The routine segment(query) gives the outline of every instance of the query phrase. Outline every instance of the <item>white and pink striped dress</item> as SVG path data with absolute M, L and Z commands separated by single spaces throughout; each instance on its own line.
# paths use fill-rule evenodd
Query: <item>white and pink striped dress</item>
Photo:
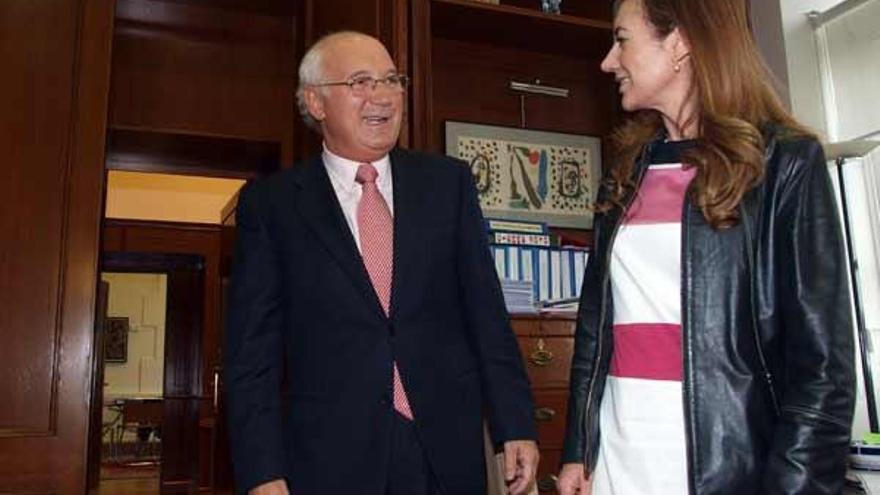
M 663 144 L 645 174 L 639 192 L 625 216 L 612 249 L 610 276 L 614 311 L 613 350 L 609 373 L 600 406 L 600 450 L 593 478 L 593 495 L 683 495 L 688 493 L 682 387 L 681 288 L 681 218 L 685 192 L 695 173 L 693 168 L 685 170 L 680 163 L 668 163 L 671 155 L 675 162 L 683 143 Z

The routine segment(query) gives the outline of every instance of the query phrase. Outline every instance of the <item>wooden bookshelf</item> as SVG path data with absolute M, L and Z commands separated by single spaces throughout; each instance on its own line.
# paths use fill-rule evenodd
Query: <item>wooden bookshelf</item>
M 612 27 L 610 21 L 565 14 L 550 14 L 524 7 L 504 4 L 495 5 L 467 0 L 431 0 L 431 28 L 434 37 L 490 43 L 532 51 L 579 56 L 595 57 L 605 53 L 610 43 Z

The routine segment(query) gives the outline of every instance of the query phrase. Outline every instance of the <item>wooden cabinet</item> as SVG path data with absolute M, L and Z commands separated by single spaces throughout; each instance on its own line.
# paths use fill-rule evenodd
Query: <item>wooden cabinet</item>
M 607 135 L 616 107 L 612 78 L 599 70 L 599 64 L 611 42 L 611 14 L 608 1 L 563 2 L 563 15 L 541 13 L 539 0 L 503 0 L 497 5 L 465 0 L 411 0 L 411 36 L 412 58 L 410 69 L 413 80 L 411 88 L 411 138 L 413 147 L 442 152 L 444 121 L 452 120 L 601 136 Z M 511 81 L 544 84 L 569 89 L 569 98 L 562 98 L 530 94 L 521 99 L 521 94 L 508 89 Z
M 108 113 L 107 164 L 111 169 L 248 178 L 269 173 L 293 163 L 295 111 L 293 88 L 296 59 L 295 46 L 295 3 L 282 0 L 256 0 L 245 2 L 233 0 L 117 0 L 116 5 L 113 40 L 110 98 Z
M 119 0 L 116 15 L 109 122 L 108 162 L 111 168 L 244 177 L 266 174 L 321 149 L 319 138 L 300 123 L 293 95 L 297 80 L 296 67 L 307 47 L 327 32 L 354 29 L 376 36 L 387 46 L 399 70 L 412 75 L 407 112 L 400 139 L 400 146 L 442 152 L 444 121 L 452 120 L 598 136 L 607 135 L 617 109 L 613 78 L 600 72 L 598 65 L 611 43 L 611 11 L 607 0 L 565 1 L 560 15 L 540 12 L 540 0 L 500 0 L 498 5 L 469 0 L 328 0 L 235 2 L 231 0 Z M 569 89 L 568 98 L 518 93 L 509 89 L 510 81 L 544 84 Z
M 530 381 L 535 403 L 534 417 L 538 428 L 541 459 L 538 471 L 538 489 L 541 494 L 555 494 L 555 477 L 558 472 L 566 424 L 569 376 L 573 347 L 575 317 L 574 312 L 554 315 L 515 315 L 512 319 L 512 324 L 521 349 Z

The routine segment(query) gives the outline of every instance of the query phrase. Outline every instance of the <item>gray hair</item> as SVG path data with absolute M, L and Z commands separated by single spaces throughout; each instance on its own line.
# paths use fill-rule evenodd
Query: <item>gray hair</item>
M 321 83 L 324 77 L 323 55 L 324 50 L 330 42 L 349 37 L 360 37 L 371 38 L 366 34 L 354 31 L 340 31 L 325 35 L 316 41 L 304 55 L 299 66 L 298 73 L 299 80 L 296 93 L 297 106 L 302 119 L 306 126 L 321 133 L 320 122 L 314 118 L 309 111 L 305 99 L 304 91 L 307 87 Z M 324 88 L 318 88 L 322 93 Z

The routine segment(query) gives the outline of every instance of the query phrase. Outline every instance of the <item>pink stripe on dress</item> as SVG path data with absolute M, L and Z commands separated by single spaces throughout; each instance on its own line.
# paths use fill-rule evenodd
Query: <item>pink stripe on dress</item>
M 684 198 L 688 186 L 696 173 L 696 168 L 691 168 L 686 170 L 678 166 L 674 167 L 652 166 L 646 173 L 635 200 L 628 210 L 624 223 L 631 225 L 639 224 L 680 223 Z
M 682 381 L 681 328 L 679 324 L 656 323 L 635 323 L 631 324 L 614 324 L 614 345 L 609 374 L 616 377 L 674 381 Z

